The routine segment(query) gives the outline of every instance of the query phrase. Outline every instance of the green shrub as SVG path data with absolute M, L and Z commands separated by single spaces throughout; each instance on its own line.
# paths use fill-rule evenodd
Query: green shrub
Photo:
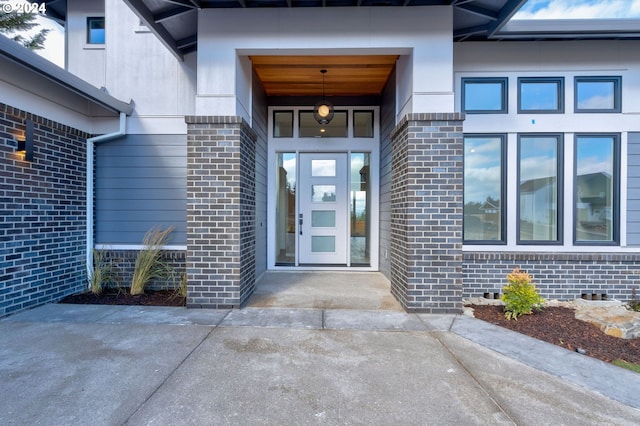
M 87 279 L 91 293 L 100 294 L 107 285 L 114 285 L 119 287 L 119 269 L 108 255 L 107 251 L 102 251 L 93 249 L 93 267 Z
M 143 247 L 138 253 L 134 267 L 134 271 L 131 283 L 130 293 L 133 295 L 143 294 L 145 286 L 154 278 L 167 278 L 171 276 L 173 272 L 172 268 L 162 260 L 161 249 L 167 243 L 169 234 L 173 231 L 174 227 L 172 226 L 164 230 L 159 227 L 154 227 L 147 232 L 143 240 Z
M 532 282 L 532 276 L 524 271 L 520 271 L 520 268 L 515 268 L 511 273 L 507 275 L 507 285 L 502 288 L 503 294 L 502 299 L 505 303 L 505 317 L 510 320 L 513 319 L 517 320 L 518 316 L 532 313 L 534 309 L 542 309 L 542 304 L 544 300 L 538 293 Z

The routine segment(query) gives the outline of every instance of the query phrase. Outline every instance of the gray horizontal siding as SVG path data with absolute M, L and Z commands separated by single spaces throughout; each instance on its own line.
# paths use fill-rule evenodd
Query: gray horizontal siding
M 166 227 L 171 226 L 175 227 L 168 244 L 177 245 L 186 245 L 186 135 L 128 135 L 124 138 L 100 144 L 96 148 L 95 200 L 96 244 L 141 244 L 146 232 L 156 226 Z
M 631 131 L 628 135 L 628 153 L 627 208 L 627 244 L 631 246 L 640 246 L 640 133 Z

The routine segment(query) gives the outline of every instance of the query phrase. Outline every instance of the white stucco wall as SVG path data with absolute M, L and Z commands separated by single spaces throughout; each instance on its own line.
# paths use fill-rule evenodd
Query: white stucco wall
M 187 55 L 184 61 L 177 60 L 147 28 L 140 26 L 140 20 L 125 3 L 119 0 L 105 0 L 94 2 L 78 0 L 68 0 L 67 69 L 97 87 L 104 87 L 109 94 L 125 101 L 134 100 L 135 111 L 127 121 L 128 133 L 165 134 L 186 133 L 185 115 L 193 114 L 195 110 L 196 64 L 196 54 Z M 105 16 L 106 43 L 95 47 L 86 44 L 86 19 L 90 16 Z
M 186 126 L 184 116 L 194 113 L 195 86 L 195 55 L 187 55 L 183 62 L 177 60 L 159 40 L 145 27 L 140 25 L 140 20 L 126 4 L 119 0 L 106 0 L 106 30 L 107 34 L 106 51 L 106 87 L 110 94 L 120 99 L 133 99 L 135 106 L 134 114 L 128 121 L 128 133 L 146 133 L 167 134 L 186 133 Z
M 406 55 L 402 60 L 402 72 L 398 73 L 398 110 L 400 116 L 410 112 L 452 112 L 454 107 L 453 85 L 452 14 L 451 7 L 429 7 L 404 8 L 349 7 L 341 8 L 208 9 L 199 11 L 198 62 L 196 115 L 239 115 L 250 121 L 251 81 L 250 63 L 240 58 L 250 55 L 324 55 L 393 54 Z
M 67 0 L 66 47 L 65 55 L 66 69 L 72 73 L 93 85 L 99 88 L 105 86 L 106 77 L 105 70 L 105 52 L 104 45 L 93 45 L 87 44 L 87 18 L 104 16 L 104 0 L 91 1 L 81 0 Z

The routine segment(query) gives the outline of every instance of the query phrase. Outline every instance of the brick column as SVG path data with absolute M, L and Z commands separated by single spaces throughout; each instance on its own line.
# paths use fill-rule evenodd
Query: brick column
M 255 283 L 255 150 L 256 134 L 241 117 L 209 116 L 186 116 L 185 120 L 188 126 L 187 139 L 187 253 L 186 258 L 187 280 L 187 307 L 212 308 L 239 308 L 253 292 Z
M 462 113 L 410 114 L 404 117 L 392 132 L 391 260 L 391 291 L 408 311 L 435 313 L 460 313 L 462 306 L 462 282 L 463 154 Z

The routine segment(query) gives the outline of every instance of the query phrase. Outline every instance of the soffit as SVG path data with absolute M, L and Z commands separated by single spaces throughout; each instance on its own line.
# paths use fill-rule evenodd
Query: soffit
M 254 69 L 268 96 L 316 96 L 323 92 L 323 77 L 320 69 L 327 69 L 324 77 L 324 92 L 326 96 L 355 96 L 380 95 L 395 66 L 398 55 L 363 55 L 359 56 L 250 56 Z

